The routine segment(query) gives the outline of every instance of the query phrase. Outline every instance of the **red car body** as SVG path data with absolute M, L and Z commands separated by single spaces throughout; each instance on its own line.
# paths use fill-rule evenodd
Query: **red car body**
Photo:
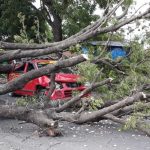
M 78 75 L 71 73 L 64 73 L 58 72 L 60 73 L 56 73 L 55 81 L 56 87 L 50 98 L 51 100 L 55 100 L 59 99 L 61 100 L 65 99 L 69 97 L 72 97 L 73 91 L 83 91 L 86 87 L 80 83 L 78 83 L 79 75 Z M 50 86 L 50 78 L 47 76 L 42 76 L 32 80 L 26 84 L 23 88 L 15 91 L 13 93 L 18 95 L 27 96 L 34 96 L 39 90 L 44 89 L 45 89 L 45 94 L 47 94 Z M 48 64 L 52 64 L 56 62 L 55 61 L 45 60 L 38 60 L 34 59 L 36 60 L 24 61 L 26 62 L 17 63 L 14 68 L 13 72 L 10 72 L 7 77 L 9 82 L 11 80 L 12 80 L 27 72 L 32 70 L 33 69 L 37 69 Z

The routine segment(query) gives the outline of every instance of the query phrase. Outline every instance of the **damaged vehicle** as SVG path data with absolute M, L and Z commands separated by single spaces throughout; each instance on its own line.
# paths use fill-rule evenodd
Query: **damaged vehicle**
M 74 91 L 78 92 L 82 91 L 87 88 L 82 84 L 79 81 L 78 83 L 80 76 L 78 75 L 73 73 L 71 69 L 67 68 L 65 68 L 60 70 L 56 73 L 55 78 L 55 83 L 56 87 L 55 89 L 50 97 L 51 100 L 63 100 L 67 98 L 69 98 L 73 96 Z M 48 76 L 45 75 L 34 79 L 30 81 L 21 89 L 17 90 L 12 93 L 12 95 L 31 96 L 36 96 L 34 95 L 40 96 L 47 95 L 49 90 L 51 81 L 50 79 L 50 75 Z M 15 63 L 14 68 L 12 72 L 8 73 L 7 78 L 8 81 L 10 81 L 34 69 L 36 69 L 36 70 L 49 64 L 53 64 L 57 62 L 58 61 L 43 59 L 33 59 L 24 61 L 16 62 Z

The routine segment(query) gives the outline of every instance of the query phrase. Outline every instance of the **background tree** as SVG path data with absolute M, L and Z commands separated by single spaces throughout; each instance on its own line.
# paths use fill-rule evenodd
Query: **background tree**
M 53 36 L 53 40 L 56 41 L 61 41 L 61 40 L 70 36 L 80 31 L 80 29 L 85 27 L 100 17 L 101 16 L 95 15 L 95 10 L 98 8 L 102 10 L 107 7 L 107 8 L 103 14 L 107 14 L 108 10 L 112 7 L 114 3 L 118 3 L 117 2 L 116 0 L 108 4 L 107 1 L 97 0 L 89 1 L 91 0 L 66 0 L 62 1 L 50 0 L 41 0 L 41 7 L 37 9 L 33 4 L 34 0 L 27 0 L 25 1 L 21 0 L 21 1 L 17 0 L 15 3 L 11 0 L 1 0 L 1 4 L 0 9 L 1 11 L 0 16 L 1 26 L 0 30 L 1 35 L 0 35 L 2 40 L 3 37 L 3 40 L 7 38 L 7 41 L 13 41 L 14 39 L 13 35 L 18 35 L 22 34 L 21 30 L 22 24 L 18 15 L 20 13 L 24 16 L 25 20 L 24 22 L 26 29 L 26 33 L 29 38 L 30 39 L 34 39 L 35 42 L 39 42 L 39 40 L 44 41 L 46 38 L 49 42 L 52 38 L 51 33 L 50 33 L 52 29 Z M 12 26 L 9 22 L 13 22 Z M 38 38 L 37 40 L 37 35 L 39 35 L 39 37 Z M 10 17 L 5 17 L 8 16 Z
M 37 43 L 35 30 L 36 29 L 32 28 L 36 24 L 38 19 L 39 27 L 39 31 L 40 37 L 44 42 L 44 38 L 48 38 L 49 41 L 51 37 L 47 36 L 46 32 L 50 32 L 50 28 L 49 26 L 51 26 L 54 38 L 54 41 L 61 41 L 64 33 L 64 37 L 69 36 L 77 32 L 82 28 L 86 26 L 97 18 L 97 16 L 93 14 L 96 8 L 96 4 L 94 2 L 93 4 L 89 1 L 59 1 L 51 0 L 53 1 L 46 0 L 42 0 L 41 3 L 41 8 L 37 9 L 33 4 L 34 0 L 25 0 L 27 1 L 20 0 L 22 1 L 18 0 L 14 3 L 14 1 L 10 0 L 1 0 L 0 3 L 1 3 L 0 8 L 0 34 L 1 32 L 0 38 L 4 40 L 11 41 L 15 40 L 14 39 L 13 35 L 21 35 L 20 31 L 22 27 L 22 24 L 18 15 L 20 13 L 25 17 L 25 21 L 24 23 L 26 27 L 26 32 L 28 35 L 29 39 L 34 39 Z M 81 17 L 78 17 L 79 13 Z M 14 22 L 11 25 L 10 22 Z M 48 27 L 47 22 L 49 25 Z
M 14 41 L 14 35 L 20 35 L 22 31 L 22 24 L 24 24 L 24 29 L 29 39 L 33 39 L 35 42 L 39 42 L 39 38 L 42 42 L 46 38 L 48 38 L 50 40 L 49 38 L 51 37 L 47 37 L 48 27 L 45 20 L 39 15 L 38 15 L 36 11 L 31 7 L 30 2 L 34 2 L 32 1 L 16 0 L 15 2 L 12 0 L 0 0 L 0 38 L 1 40 L 5 40 L 10 42 Z M 36 31 L 38 31 L 39 37 L 36 37 Z
M 43 16 L 47 21 L 48 23 L 52 28 L 53 35 L 54 37 L 54 41 L 61 41 L 63 38 L 63 34 L 65 38 L 66 37 L 72 35 L 77 32 L 82 28 L 86 26 L 97 18 L 97 16 L 93 14 L 96 8 L 96 3 L 91 3 L 91 1 L 87 1 L 83 0 L 84 1 L 70 0 L 58 1 L 54 0 L 50 1 L 51 0 L 41 0 L 41 8 L 38 10 Z
M 41 4 L 41 8 L 37 9 L 42 16 L 46 19 L 48 23 L 52 28 L 53 35 L 54 37 L 54 41 L 61 41 L 61 40 L 70 36 L 80 31 L 80 29 L 85 27 L 90 24 L 94 21 L 98 19 L 103 14 L 96 15 L 95 13 L 96 9 L 104 10 L 105 8 L 105 13 L 104 11 L 103 15 L 106 15 L 115 3 L 118 3 L 118 1 L 116 0 L 110 2 L 106 0 L 92 0 L 94 1 L 88 0 L 66 0 L 62 1 L 54 0 L 40 0 Z M 132 0 L 127 0 L 123 3 L 122 8 L 122 10 L 126 13 L 130 4 L 132 3 Z M 103 12 L 102 10 L 101 13 Z

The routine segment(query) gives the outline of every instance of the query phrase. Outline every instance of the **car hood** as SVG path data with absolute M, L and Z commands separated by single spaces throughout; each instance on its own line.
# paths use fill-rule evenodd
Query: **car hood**
M 56 75 L 55 80 L 59 82 L 77 82 L 79 78 L 79 75 L 73 74 L 69 74 L 59 73 L 57 74 Z

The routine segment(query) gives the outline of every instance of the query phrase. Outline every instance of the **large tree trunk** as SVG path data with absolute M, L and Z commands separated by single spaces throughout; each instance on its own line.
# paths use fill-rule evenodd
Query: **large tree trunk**
M 25 121 L 31 123 L 33 123 L 40 127 L 40 134 L 45 134 L 49 136 L 56 136 L 61 133 L 57 130 L 58 124 L 58 122 L 56 121 L 54 121 L 50 118 L 48 116 L 44 110 L 38 110 L 30 109 L 26 107 L 11 106 L 7 105 L 0 105 L 0 116 L 1 118 L 12 119 L 17 119 Z
M 44 11 L 46 15 L 44 15 L 44 16 L 48 23 L 52 28 L 53 35 L 54 39 L 55 42 L 60 41 L 62 41 L 62 20 L 60 15 L 56 10 L 54 4 L 54 2 L 52 1 L 45 0 L 41 1 L 43 2 L 43 11 Z
M 55 42 L 62 41 L 62 24 L 61 19 L 57 18 L 57 19 L 56 21 L 54 17 L 54 22 L 52 22 L 52 27 L 51 25 L 53 34 L 54 37 L 54 40 Z

